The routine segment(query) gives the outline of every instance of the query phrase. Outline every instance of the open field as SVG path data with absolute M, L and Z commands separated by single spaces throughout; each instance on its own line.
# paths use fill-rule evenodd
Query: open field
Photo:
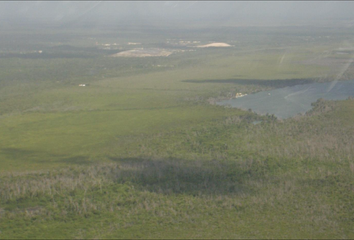
M 341 101 L 318 101 L 306 115 L 280 121 L 271 116 L 259 116 L 251 112 L 211 105 L 216 100 L 234 96 L 236 92 L 250 93 L 309 82 L 354 79 L 352 52 L 338 53 L 354 44 L 354 34 L 347 29 L 269 28 L 222 28 L 213 33 L 206 30 L 184 31 L 180 30 L 142 31 L 100 29 L 95 32 L 81 29 L 67 33 L 60 30 L 6 31 L 0 33 L 2 40 L 0 47 L 0 238 L 275 238 L 353 238 L 354 160 L 354 101 L 350 99 Z M 108 57 L 114 54 L 123 54 L 137 47 L 147 49 L 172 49 L 173 54 L 162 57 Z M 196 45 L 204 45 L 210 42 L 224 42 L 234 46 L 215 48 L 196 48 L 185 45 L 183 41 L 189 41 Z M 26 42 L 21 41 L 23 34 L 28 36 Z M 85 82 L 88 87 L 78 87 Z M 254 126 L 253 121 L 263 121 Z M 127 43 L 142 43 L 137 46 Z

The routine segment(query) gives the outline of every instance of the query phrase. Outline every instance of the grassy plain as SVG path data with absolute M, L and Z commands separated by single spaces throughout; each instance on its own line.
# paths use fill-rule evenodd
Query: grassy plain
M 236 28 L 232 29 L 188 31 L 130 32 L 124 29 L 116 33 L 112 30 L 63 32 L 51 30 L 28 33 L 12 31 L 3 32 L 0 59 L 1 80 L 0 85 L 0 238 L 267 238 L 353 238 L 354 166 L 353 157 L 354 101 L 319 101 L 307 115 L 281 121 L 271 116 L 259 116 L 253 113 L 209 104 L 210 100 L 229 97 L 238 92 L 250 93 L 305 81 L 323 81 L 352 79 L 354 71 L 350 65 L 342 72 L 353 52 L 338 55 L 338 48 L 352 46 L 354 37 L 348 29 Z M 166 47 L 195 51 L 177 52 L 167 57 L 135 58 L 110 58 L 111 51 L 104 50 L 94 43 L 120 43 L 121 50 L 130 49 L 126 42 L 141 42 L 146 47 Z M 197 49 L 167 44 L 167 39 L 180 39 L 197 40 L 203 44 L 212 41 L 228 42 L 236 47 L 230 48 Z M 29 35 L 28 42 L 21 42 L 21 34 Z M 46 55 L 32 52 L 41 48 Z M 78 83 L 89 83 L 88 87 L 79 87 Z M 251 124 L 256 120 L 263 120 L 259 125 Z

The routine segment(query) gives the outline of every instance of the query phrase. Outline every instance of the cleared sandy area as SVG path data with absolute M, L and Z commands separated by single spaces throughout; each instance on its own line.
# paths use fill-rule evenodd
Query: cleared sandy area
M 138 49 L 134 49 L 121 52 L 111 55 L 111 57 L 149 57 L 164 56 L 166 57 L 173 53 L 172 52 L 164 49 L 154 48 L 146 49 L 140 48 Z
M 196 46 L 200 48 L 213 47 L 230 47 L 232 46 L 226 43 L 224 43 L 218 42 L 220 43 L 212 43 L 204 45 L 202 45 Z

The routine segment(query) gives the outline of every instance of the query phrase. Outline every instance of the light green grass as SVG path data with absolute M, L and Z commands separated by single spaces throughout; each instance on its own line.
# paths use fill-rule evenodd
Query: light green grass
M 334 55 L 325 56 L 326 52 L 343 46 L 354 37 L 345 29 L 237 29 L 234 34 L 227 29 L 216 30 L 221 34 L 205 31 L 183 33 L 183 39 L 232 41 L 236 48 L 220 49 L 198 49 L 194 52 L 175 53 L 166 58 L 116 58 L 89 55 L 85 58 L 52 58 L 46 59 L 0 58 L 0 238 L 353 238 L 353 187 L 354 183 L 353 140 L 354 101 L 322 102 L 329 110 L 322 113 L 318 107 L 309 115 L 279 122 L 270 116 L 258 116 L 250 112 L 210 105 L 208 98 L 224 98 L 238 92 L 254 92 L 275 87 L 265 80 L 287 80 L 294 79 L 327 80 L 339 73 L 341 65 L 325 66 L 315 62 L 309 65 L 305 60 L 324 57 L 329 59 Z M 32 38 L 22 42 L 21 32 L 2 32 L 0 35 L 13 34 L 15 42 L 0 43 L 0 49 L 44 47 L 65 43 L 78 47 L 91 47 L 95 42 L 86 37 L 95 35 L 99 42 L 141 40 L 147 46 L 158 46 L 165 43 L 165 38 L 181 38 L 179 30 L 164 30 L 160 35 L 132 30 L 113 31 L 104 29 L 86 32 L 82 30 L 67 32 L 59 30 L 23 32 Z M 60 35 L 57 41 L 49 42 L 42 36 Z M 330 40 L 317 37 L 330 32 L 335 33 Z M 303 40 L 308 34 L 318 40 L 310 42 Z M 255 80 L 251 85 L 233 80 Z M 345 77 L 350 77 L 353 71 L 350 66 Z M 89 87 L 79 87 L 78 83 L 89 83 Z M 256 120 L 263 120 L 258 126 L 251 123 Z M 346 60 L 348 56 L 334 56 Z M 167 65 L 160 68 L 155 65 Z

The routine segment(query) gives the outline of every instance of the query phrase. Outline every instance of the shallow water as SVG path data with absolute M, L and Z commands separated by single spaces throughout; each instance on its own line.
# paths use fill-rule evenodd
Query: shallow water
M 329 100 L 344 100 L 350 96 L 354 96 L 354 80 L 348 81 L 337 81 L 326 83 L 316 83 L 299 85 L 277 89 L 269 91 L 265 91 L 245 96 L 240 98 L 220 101 L 216 103 L 219 105 L 229 105 L 229 106 L 246 110 L 250 109 L 259 114 L 274 114 L 277 118 L 284 119 L 294 116 L 300 113 L 304 113 L 308 111 L 312 108 L 311 103 L 317 101 L 317 99 L 322 98 Z

